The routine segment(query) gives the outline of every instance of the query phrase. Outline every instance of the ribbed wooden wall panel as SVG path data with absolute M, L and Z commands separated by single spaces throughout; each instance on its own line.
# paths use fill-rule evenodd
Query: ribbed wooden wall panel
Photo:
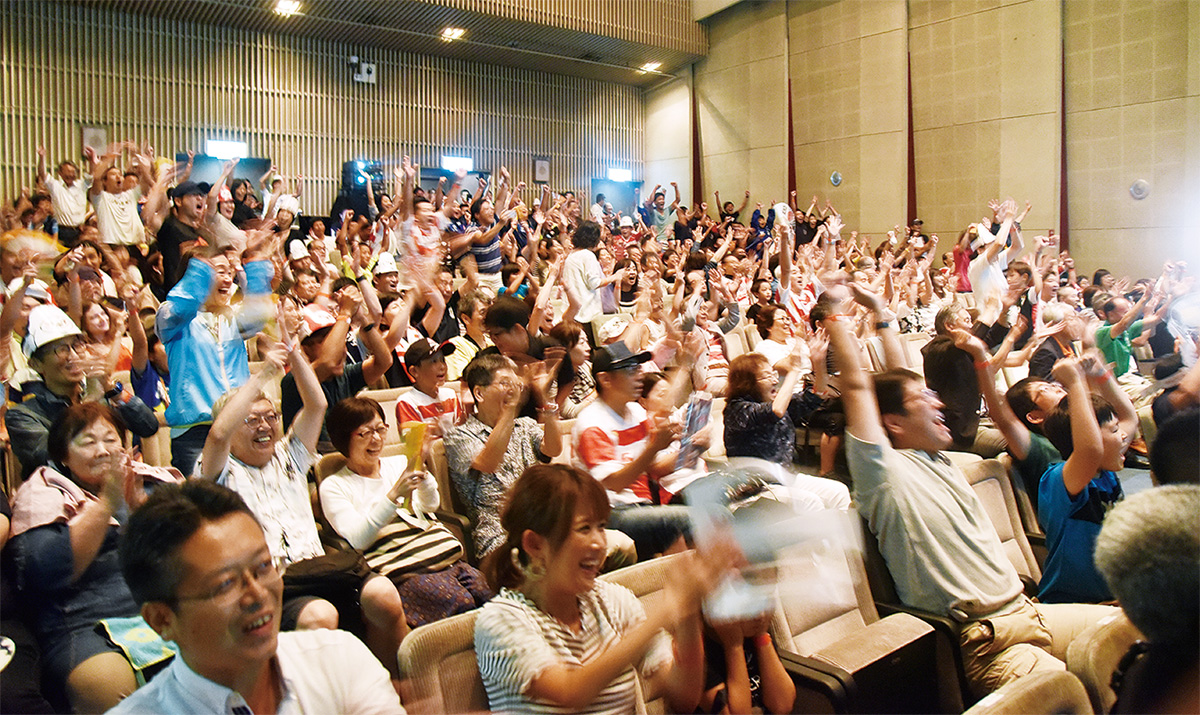
M 544 22 L 554 26 L 703 55 L 707 50 L 707 40 L 703 26 L 692 19 L 690 0 L 423 0 L 449 7 L 530 22 Z
M 590 181 L 615 164 L 641 175 L 643 112 L 640 89 L 577 78 L 355 46 L 307 38 L 273 35 L 108 11 L 66 3 L 33 1 L 7 4 L 0 10 L 0 88 L 7 108 L 0 118 L 0 196 L 8 200 L 34 181 L 37 144 L 47 146 L 49 162 L 81 157 L 81 125 L 106 126 L 112 139 L 149 140 L 162 156 L 189 149 L 203 150 L 206 138 L 248 141 L 250 155 L 270 157 L 286 175 L 305 175 L 305 210 L 312 214 L 327 210 L 339 188 L 342 162 L 359 157 L 397 163 L 406 152 L 424 166 L 437 166 L 443 153 L 472 156 L 477 170 L 490 170 L 506 163 L 516 179 L 532 183 L 534 156 L 550 157 L 552 186 L 589 193 Z M 361 55 L 377 63 L 378 85 L 354 83 L 348 56 Z

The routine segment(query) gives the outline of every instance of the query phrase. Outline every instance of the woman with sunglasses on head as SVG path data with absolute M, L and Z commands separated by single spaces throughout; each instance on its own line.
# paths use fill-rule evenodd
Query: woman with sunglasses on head
M 347 458 L 344 468 L 322 480 L 318 490 L 322 509 L 332 528 L 355 548 L 361 550 L 371 568 L 393 580 L 403 601 L 408 623 L 413 628 L 478 607 L 493 596 L 480 572 L 465 561 L 463 547 L 447 528 L 430 517 L 440 502 L 436 480 L 430 474 L 410 469 L 405 456 L 382 457 L 388 427 L 382 407 L 371 398 L 351 397 L 336 403 L 327 413 L 327 428 L 332 444 Z
M 95 401 L 68 406 L 50 428 L 48 442 L 49 464 L 35 470 L 14 497 L 10 548 L 18 590 L 31 615 L 31 624 L 41 647 L 45 675 L 50 683 L 66 696 L 74 712 L 104 712 L 138 687 L 134 672 L 124 654 L 95 628 L 100 619 L 136 616 L 139 610 L 120 572 L 117 551 L 120 530 L 129 513 L 146 499 L 143 481 L 149 475 L 162 481 L 179 480 L 178 473 L 134 464 L 126 451 L 124 422 L 112 409 Z

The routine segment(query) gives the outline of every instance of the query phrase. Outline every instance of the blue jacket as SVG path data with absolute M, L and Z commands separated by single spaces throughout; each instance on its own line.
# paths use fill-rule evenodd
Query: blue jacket
M 215 270 L 202 260 L 191 260 L 185 274 L 171 290 L 159 309 L 156 322 L 158 334 L 164 345 L 172 378 L 170 389 L 170 403 L 165 413 L 168 424 L 175 429 L 212 422 L 211 407 L 221 395 L 244 384 L 249 378 L 248 355 L 244 341 L 258 332 L 274 311 L 270 296 L 273 267 L 269 261 L 255 261 L 245 265 L 246 289 L 244 301 L 224 316 L 201 312 L 215 282 Z

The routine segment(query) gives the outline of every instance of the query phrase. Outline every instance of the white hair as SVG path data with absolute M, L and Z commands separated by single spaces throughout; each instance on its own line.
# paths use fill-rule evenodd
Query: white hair
M 1170 485 L 1150 489 L 1131 496 L 1115 506 L 1105 519 L 1096 541 L 1094 558 L 1097 567 L 1129 618 L 1154 644 L 1191 643 L 1193 648 L 1200 634 L 1200 498 L 1200 485 Z

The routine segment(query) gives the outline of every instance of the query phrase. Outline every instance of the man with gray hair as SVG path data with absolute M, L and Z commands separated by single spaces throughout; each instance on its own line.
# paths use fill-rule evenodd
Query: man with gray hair
M 1200 640 L 1200 533 L 1197 529 L 1197 516 L 1200 512 L 1200 485 L 1174 485 L 1152 488 L 1129 497 L 1110 511 L 1098 536 L 1094 556 L 1096 565 L 1131 622 L 1145 635 L 1150 644 L 1136 643 L 1122 663 L 1123 678 L 1112 712 L 1200 712 L 1196 686 L 1200 673 L 1197 645 Z

